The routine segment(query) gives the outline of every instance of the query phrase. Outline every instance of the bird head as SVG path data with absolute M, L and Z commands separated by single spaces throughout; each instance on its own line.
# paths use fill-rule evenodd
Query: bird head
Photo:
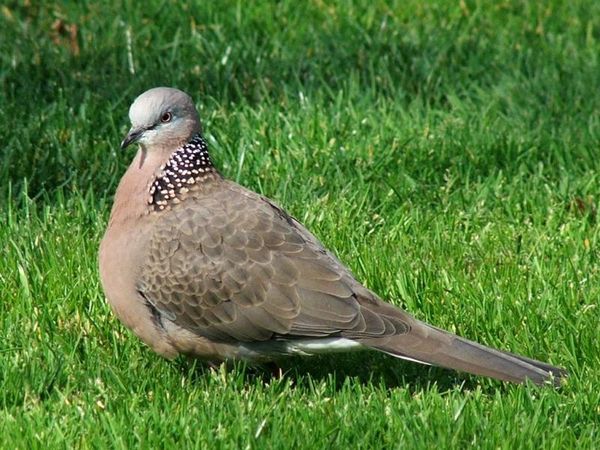
M 164 87 L 159 87 L 148 90 L 137 97 L 129 109 L 129 116 L 131 123 L 131 128 L 121 144 L 122 149 L 134 143 L 138 143 L 147 149 L 157 148 L 165 150 L 172 150 L 186 143 L 195 135 L 199 133 L 201 128 L 198 114 L 192 99 L 185 93 L 177 89 Z

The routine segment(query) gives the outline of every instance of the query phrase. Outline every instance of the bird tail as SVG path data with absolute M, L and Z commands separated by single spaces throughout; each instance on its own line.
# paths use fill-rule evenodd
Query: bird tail
M 538 385 L 550 382 L 557 386 L 561 385 L 561 379 L 567 375 L 566 370 L 549 364 L 522 356 L 484 346 L 428 325 L 416 320 L 412 324 L 410 332 L 381 338 L 369 338 L 359 340 L 362 344 L 391 355 L 400 358 L 490 377 L 501 380 L 517 383 L 522 383 L 528 379 Z

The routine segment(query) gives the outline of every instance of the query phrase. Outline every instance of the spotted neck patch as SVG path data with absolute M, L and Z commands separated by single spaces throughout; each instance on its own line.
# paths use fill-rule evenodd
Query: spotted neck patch
M 148 203 L 158 211 L 167 208 L 171 203 L 175 204 L 181 202 L 181 196 L 189 191 L 192 186 L 203 181 L 217 173 L 210 159 L 206 142 L 200 135 L 196 135 L 188 143 L 177 149 L 160 169 L 160 175 L 156 177 L 150 186 Z

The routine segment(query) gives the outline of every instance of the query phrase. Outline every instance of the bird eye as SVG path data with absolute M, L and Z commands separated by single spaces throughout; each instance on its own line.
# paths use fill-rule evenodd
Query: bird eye
M 172 118 L 172 114 L 169 112 L 165 112 L 161 117 L 161 121 L 162 123 L 166 123 L 170 122 Z

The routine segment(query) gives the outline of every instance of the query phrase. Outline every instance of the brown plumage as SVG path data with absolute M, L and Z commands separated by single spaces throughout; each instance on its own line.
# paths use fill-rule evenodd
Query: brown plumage
M 420 322 L 402 310 L 385 302 L 358 282 L 346 267 L 303 226 L 271 201 L 223 178 L 213 166 L 200 133 L 200 123 L 191 98 L 179 90 L 156 87 L 136 99 L 130 110 L 132 128 L 121 146 L 137 141 L 141 147 L 118 188 L 109 225 L 100 248 L 100 274 L 107 298 L 120 319 L 159 354 L 169 357 L 184 353 L 215 360 L 238 358 L 261 361 L 288 354 L 307 354 L 372 348 L 402 358 L 514 382 L 529 379 L 538 385 L 553 379 L 557 384 L 566 371 L 541 362 L 486 347 Z

